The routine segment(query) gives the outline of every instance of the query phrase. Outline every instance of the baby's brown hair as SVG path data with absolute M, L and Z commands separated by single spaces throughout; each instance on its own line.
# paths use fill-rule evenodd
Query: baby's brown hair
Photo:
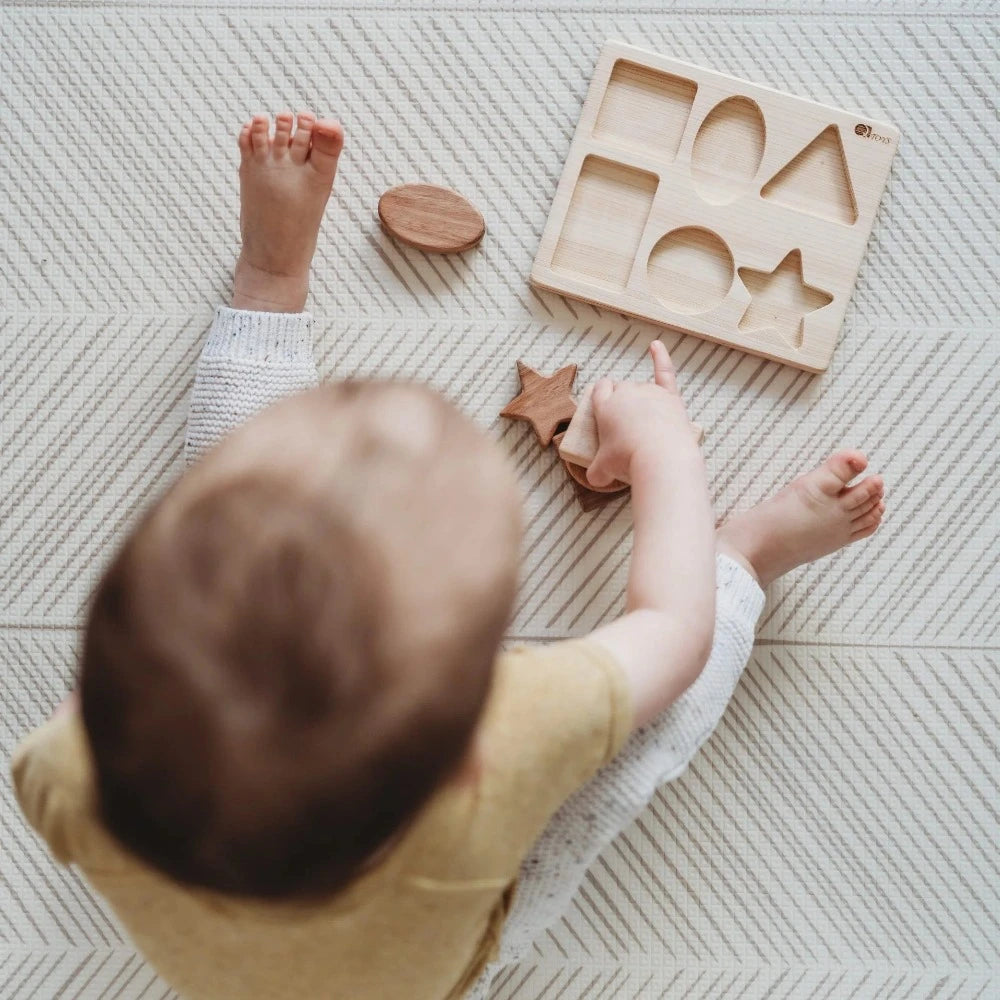
M 450 405 L 426 388 L 396 383 L 348 383 L 285 400 L 239 429 L 181 479 L 142 519 L 100 581 L 91 604 L 84 645 L 81 687 L 83 716 L 94 760 L 99 810 L 108 829 L 132 852 L 179 881 L 256 898 L 305 898 L 326 895 L 346 885 L 464 760 L 488 693 L 492 664 L 513 603 L 519 550 L 519 500 L 511 474 L 491 443 Z

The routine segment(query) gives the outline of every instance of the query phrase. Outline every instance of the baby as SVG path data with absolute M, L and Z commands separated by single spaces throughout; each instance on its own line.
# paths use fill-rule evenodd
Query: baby
M 79 865 L 162 975 L 190 998 L 320 998 L 439 1000 L 467 996 L 491 960 L 518 957 L 518 946 L 559 914 L 595 853 L 682 767 L 715 725 L 749 653 L 764 586 L 791 569 L 874 533 L 884 510 L 882 481 L 874 475 L 850 485 L 867 463 L 858 451 L 840 451 L 767 502 L 715 528 L 705 475 L 665 347 L 654 341 L 650 384 L 599 382 L 593 396 L 601 447 L 588 475 L 597 486 L 618 478 L 631 482 L 635 535 L 625 614 L 586 637 L 533 649 L 499 650 L 515 594 L 521 528 L 519 492 L 507 460 L 483 434 L 439 395 L 415 384 L 361 381 L 318 387 L 305 306 L 311 260 L 344 139 L 339 122 L 282 113 L 274 126 L 260 114 L 239 133 L 243 249 L 236 267 L 232 309 L 219 308 L 198 366 L 188 429 L 189 469 L 145 515 L 108 566 L 92 598 L 83 649 L 79 697 L 21 744 L 12 767 L 22 809 L 61 862 Z

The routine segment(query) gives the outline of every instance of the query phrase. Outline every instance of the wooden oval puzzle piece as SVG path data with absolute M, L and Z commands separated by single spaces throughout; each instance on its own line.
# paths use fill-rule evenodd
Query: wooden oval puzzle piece
M 481 241 L 485 233 L 485 224 L 482 214 L 463 197 L 453 190 L 429 184 L 407 184 L 387 190 L 379 199 L 378 214 L 384 229 L 398 241 L 427 252 L 438 253 L 460 252 L 472 248 Z

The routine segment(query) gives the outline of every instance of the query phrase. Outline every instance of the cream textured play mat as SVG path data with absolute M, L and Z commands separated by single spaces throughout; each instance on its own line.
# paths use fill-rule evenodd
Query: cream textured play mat
M 567 917 L 495 983 L 495 1000 L 627 1000 L 643 998 L 971 1000 L 1000 997 L 1000 667 L 998 463 L 998 14 L 992 2 L 669 2 L 292 2 L 4 2 L 0 9 L 0 344 L 2 348 L 2 434 L 0 438 L 0 735 L 5 770 L 17 738 L 40 722 L 71 685 L 83 604 L 99 566 L 141 508 L 180 472 L 185 412 L 200 342 L 216 304 L 226 298 L 237 240 L 236 127 L 254 111 L 310 108 L 345 120 L 348 144 L 317 258 L 313 298 L 318 362 L 325 376 L 414 376 L 434 382 L 494 433 L 516 463 L 527 498 L 529 523 L 523 588 L 510 637 L 538 642 L 584 632 L 620 609 L 630 547 L 627 501 L 584 513 L 550 450 L 540 450 L 528 426 L 496 416 L 516 391 L 516 358 L 545 373 L 576 362 L 581 382 L 645 373 L 644 348 L 661 329 L 527 283 L 595 64 L 609 38 L 898 126 L 901 140 L 829 369 L 820 376 L 667 330 L 692 418 L 701 424 L 718 514 L 756 501 L 842 443 L 865 447 L 888 484 L 889 517 L 877 536 L 772 588 L 752 662 L 716 735 L 690 768 L 595 864 Z M 172 996 L 78 876 L 55 865 L 20 819 L 5 779 L 0 800 L 0 991 L 2 1000 L 163 1000 Z M 488 232 L 480 248 L 449 258 L 397 247 L 379 229 L 374 209 L 383 190 L 413 180 L 456 188 L 485 215 Z

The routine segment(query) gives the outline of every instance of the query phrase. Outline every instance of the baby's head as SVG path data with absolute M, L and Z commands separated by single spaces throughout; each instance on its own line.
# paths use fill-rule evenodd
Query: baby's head
M 440 396 L 411 384 L 361 382 L 328 387 L 283 401 L 238 429 L 175 484 L 143 519 L 107 570 L 94 595 L 86 633 L 81 686 L 83 716 L 94 758 L 99 811 L 108 829 L 135 854 L 180 881 L 252 897 L 285 898 L 319 896 L 344 886 L 465 760 L 489 687 L 493 661 L 512 606 L 519 558 L 521 504 L 511 470 L 495 446 Z

